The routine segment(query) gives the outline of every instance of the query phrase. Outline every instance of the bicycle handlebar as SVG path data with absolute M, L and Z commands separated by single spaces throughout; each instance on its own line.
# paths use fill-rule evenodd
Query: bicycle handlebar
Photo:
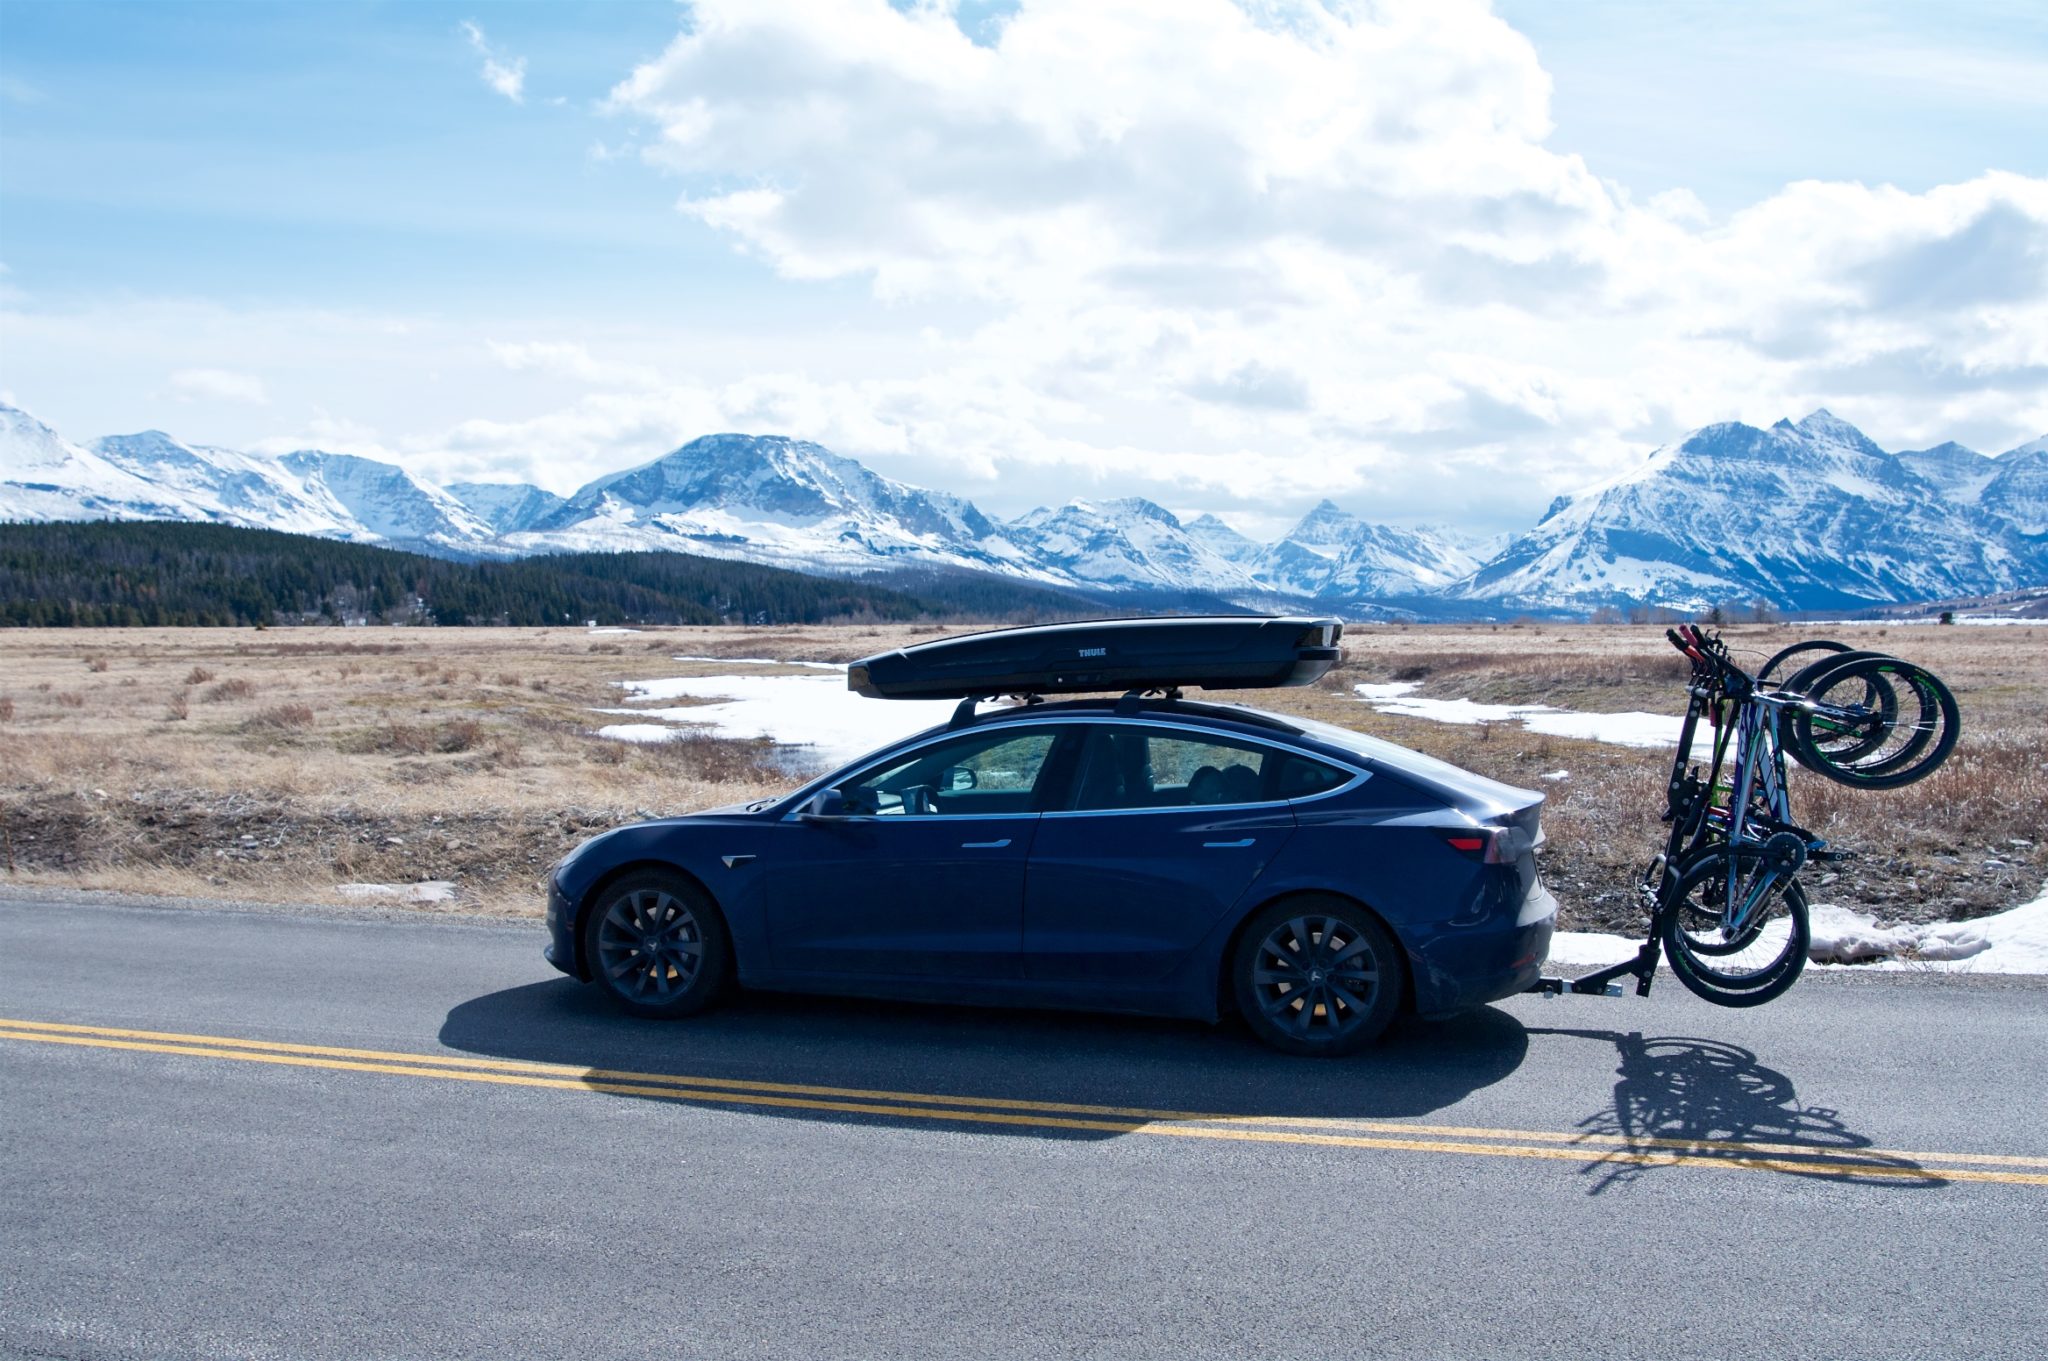
M 1697 625 L 1687 624 L 1666 631 L 1667 640 L 1693 662 L 1696 673 L 1719 681 L 1724 688 L 1742 690 L 1754 687 L 1754 678 L 1733 663 L 1718 635 L 1709 635 Z

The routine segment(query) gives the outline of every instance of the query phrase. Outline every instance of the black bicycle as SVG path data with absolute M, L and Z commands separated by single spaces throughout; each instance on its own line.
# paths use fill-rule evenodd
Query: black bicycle
M 1951 692 L 1932 672 L 1895 658 L 1820 639 L 1783 650 L 1752 675 L 1734 662 L 1721 638 L 1692 625 L 1667 631 L 1667 639 L 1692 662 L 1686 711 L 1667 786 L 1667 844 L 1650 864 L 1638 886 L 1651 920 L 1648 938 L 1634 960 L 1569 983 L 1545 979 L 1539 990 L 1601 993 L 1615 979 L 1632 972 L 1646 995 L 1661 956 L 1686 988 L 1710 1002 L 1729 1007 L 1757 1006 L 1782 994 L 1801 975 L 1811 943 L 1808 903 L 1798 875 L 1809 860 L 1835 860 L 1845 855 L 1793 820 L 1787 759 L 1831 780 L 1859 788 L 1894 788 L 1924 778 L 1947 760 L 1960 733 L 1959 711 Z M 1713 732 L 1704 767 L 1693 759 L 1702 722 Z M 1819 657 L 1791 670 L 1791 660 L 1817 653 Z M 1789 669 L 1783 681 L 1766 680 Z

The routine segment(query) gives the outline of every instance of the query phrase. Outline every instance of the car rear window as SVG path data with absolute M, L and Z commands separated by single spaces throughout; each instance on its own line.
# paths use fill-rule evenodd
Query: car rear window
M 1071 805 L 1075 811 L 1093 811 L 1251 804 L 1307 797 L 1338 787 L 1352 778 L 1351 772 L 1307 756 L 1225 737 L 1152 727 L 1099 725 L 1090 731 Z

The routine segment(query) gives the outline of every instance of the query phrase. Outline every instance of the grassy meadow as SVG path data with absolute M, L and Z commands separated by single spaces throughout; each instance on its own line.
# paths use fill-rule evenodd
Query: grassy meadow
M 766 745 L 707 737 L 636 746 L 595 736 L 622 680 L 722 672 L 719 664 L 675 662 L 677 654 L 839 662 L 946 631 L 926 626 L 653 629 L 633 634 L 498 628 L 0 630 L 0 882 L 296 903 L 344 902 L 340 884 L 452 880 L 456 896 L 431 910 L 535 915 L 547 866 L 578 841 L 619 821 L 755 798 L 796 782 Z M 1518 723 L 1460 726 L 1378 713 L 1351 695 L 1355 682 L 1417 681 L 1421 697 L 1546 704 L 1588 712 L 1682 712 L 1685 665 L 1653 626 L 1352 626 L 1343 664 L 1315 687 L 1241 695 L 1246 701 L 1367 731 L 1549 795 L 1544 871 L 1574 929 L 1639 930 L 1632 879 L 1659 843 L 1666 753 L 1527 733 Z M 1793 800 L 1801 820 L 1859 856 L 1810 879 L 1815 901 L 1843 903 L 1888 921 L 1973 918 L 2034 897 L 2048 874 L 2047 628 L 1750 626 L 1728 628 L 1729 643 L 1752 663 L 1806 635 L 1891 651 L 1935 669 L 1958 693 L 1965 729 L 1955 756 L 1931 779 L 1899 791 L 1863 794 L 1797 772 Z

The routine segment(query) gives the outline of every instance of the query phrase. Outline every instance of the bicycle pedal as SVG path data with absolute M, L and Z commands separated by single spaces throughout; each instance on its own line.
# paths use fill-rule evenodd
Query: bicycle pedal
M 1855 858 L 1857 854 L 1853 849 L 1822 849 L 1809 851 L 1807 858 L 1811 861 L 1818 862 L 1840 862 Z

